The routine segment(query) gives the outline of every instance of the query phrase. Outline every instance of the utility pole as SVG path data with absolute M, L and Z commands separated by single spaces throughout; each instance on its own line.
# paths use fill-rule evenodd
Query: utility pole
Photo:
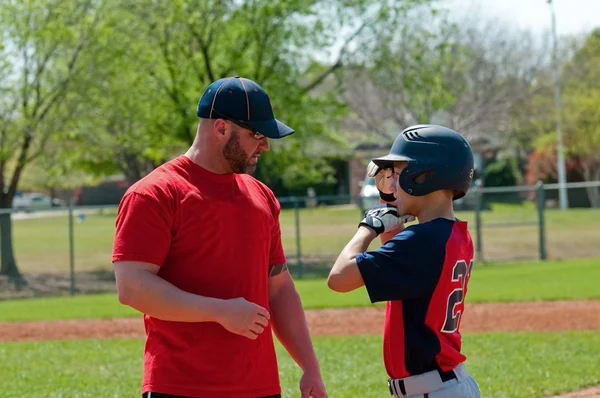
M 553 47 L 553 52 L 552 56 L 553 60 L 554 84 L 554 90 L 556 117 L 557 149 L 557 160 L 559 191 L 559 199 L 561 211 L 569 208 L 566 183 L 566 170 L 564 154 L 562 128 L 562 119 L 561 115 L 562 111 L 560 81 L 560 77 L 557 48 L 558 44 L 555 13 L 552 0 L 546 0 L 550 8 L 552 25 Z

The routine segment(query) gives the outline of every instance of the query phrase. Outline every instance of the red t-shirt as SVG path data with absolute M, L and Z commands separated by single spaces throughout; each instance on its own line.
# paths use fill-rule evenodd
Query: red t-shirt
M 202 168 L 183 155 L 161 166 L 132 186 L 120 201 L 112 261 L 143 261 L 161 266 L 158 275 L 182 290 L 200 295 L 224 299 L 242 297 L 269 310 L 268 293 L 268 266 L 285 263 L 280 233 L 278 202 L 269 188 L 249 175 L 239 174 L 217 175 Z M 280 393 L 276 355 L 270 325 L 255 341 L 229 332 L 219 324 L 213 322 L 191 323 L 164 321 L 145 315 L 144 320 L 147 338 L 144 353 L 144 370 L 142 392 L 151 391 L 185 396 L 253 398 Z

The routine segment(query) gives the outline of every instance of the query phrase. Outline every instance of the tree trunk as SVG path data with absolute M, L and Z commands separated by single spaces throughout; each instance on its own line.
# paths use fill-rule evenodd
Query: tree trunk
M 0 214 L 0 257 L 1 261 L 0 270 L 0 275 L 6 275 L 19 287 L 25 285 L 25 281 L 17 266 L 14 255 L 12 233 L 12 223 L 11 214 Z
M 591 208 L 600 208 L 600 187 L 586 187 L 586 190 L 590 204 Z M 600 167 L 596 168 L 593 173 L 592 170 L 593 166 L 589 166 L 585 167 L 585 164 L 583 168 L 584 174 L 584 180 L 587 182 L 592 182 L 600 180 Z
M 597 187 L 588 187 L 586 188 L 589 201 L 592 208 L 599 208 L 600 206 L 600 195 L 599 188 Z

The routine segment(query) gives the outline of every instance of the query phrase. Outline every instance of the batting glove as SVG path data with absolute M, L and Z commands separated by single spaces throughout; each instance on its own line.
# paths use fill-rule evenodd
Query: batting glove
M 393 163 L 390 163 L 390 166 L 385 168 L 381 168 L 371 161 L 367 167 L 367 177 L 374 177 L 376 182 L 376 186 L 379 192 L 380 197 L 383 201 L 393 203 L 396 199 L 393 194 L 389 189 L 390 181 L 389 181 L 393 174 Z
M 398 212 L 395 206 L 388 204 L 378 204 L 366 211 L 364 219 L 359 224 L 359 226 L 363 225 L 372 229 L 376 232 L 377 236 L 384 232 L 392 231 L 402 224 L 415 219 L 413 216 L 398 216 Z

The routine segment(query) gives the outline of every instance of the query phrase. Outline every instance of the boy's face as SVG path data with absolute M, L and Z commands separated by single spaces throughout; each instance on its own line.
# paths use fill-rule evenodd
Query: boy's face
M 399 177 L 401 173 L 408 164 L 405 162 L 394 162 L 393 172 L 391 172 L 389 189 L 394 195 L 396 199 L 396 206 L 400 215 L 411 215 L 416 216 L 419 208 L 420 198 L 408 194 L 399 186 Z

